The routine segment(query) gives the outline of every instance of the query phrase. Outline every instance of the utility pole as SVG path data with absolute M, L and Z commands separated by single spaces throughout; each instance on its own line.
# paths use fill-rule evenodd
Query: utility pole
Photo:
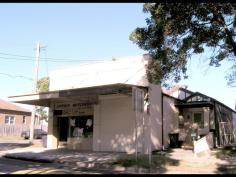
M 40 49 L 44 47 L 40 45 L 40 42 L 37 42 L 36 51 L 36 57 L 35 68 L 35 72 L 33 87 L 33 93 L 37 93 L 37 89 L 38 75 L 39 63 L 40 53 Z M 33 107 L 31 119 L 30 132 L 30 144 L 33 144 L 34 134 L 34 123 L 36 112 L 36 106 L 34 105 Z

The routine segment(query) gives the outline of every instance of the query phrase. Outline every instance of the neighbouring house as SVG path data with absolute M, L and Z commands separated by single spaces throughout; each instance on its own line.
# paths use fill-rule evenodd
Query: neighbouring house
M 20 135 L 22 131 L 29 129 L 30 124 L 31 120 L 31 111 L 4 100 L 0 99 L 0 136 L 19 135 Z
M 11 135 L 16 136 L 20 136 L 22 131 L 26 131 L 30 129 L 31 119 L 31 110 L 29 110 L 5 100 L 1 99 L 0 100 L 0 136 L 9 136 Z M 34 123 L 34 128 L 37 129 L 42 129 L 45 131 L 47 131 L 47 122 L 46 124 L 45 120 L 41 120 L 39 115 L 36 112 Z
M 175 108 L 179 109 L 177 115 L 178 119 L 178 126 L 176 129 L 179 135 L 179 140 L 183 142 L 186 145 L 192 145 L 192 140 L 193 136 L 190 136 L 195 134 L 193 127 L 194 124 L 197 124 L 198 126 L 197 136 L 203 137 L 204 136 L 210 136 L 211 142 L 211 147 L 222 146 L 228 145 L 233 143 L 235 139 L 234 127 L 233 123 L 236 115 L 236 111 L 232 109 L 220 102 L 215 99 L 203 94 L 199 92 L 193 92 L 183 87 L 179 86 L 176 86 L 168 90 L 163 90 L 163 96 L 170 96 L 174 101 Z
M 70 149 L 101 151 L 123 152 L 132 153 L 137 152 L 147 153 L 169 147 L 171 143 L 170 138 L 173 134 L 178 135 L 178 140 L 183 142 L 182 144 L 192 144 L 193 133 L 191 128 L 193 123 L 199 127 L 195 133 L 200 136 L 212 135 L 208 138 L 219 147 L 233 141 L 232 132 L 232 113 L 236 112 L 214 99 L 197 92 L 195 93 L 183 88 L 175 87 L 170 90 L 165 90 L 159 85 L 149 83 L 146 76 L 147 65 L 152 59 L 150 55 L 144 54 L 145 55 L 123 58 L 118 58 L 108 61 L 83 64 L 53 71 L 49 74 L 50 82 L 48 92 L 36 93 L 14 96 L 10 96 L 9 99 L 14 102 L 26 104 L 44 106 L 49 108 L 48 130 L 47 143 L 47 148 L 57 148 L 64 146 Z M 228 127 L 230 132 L 222 131 Z

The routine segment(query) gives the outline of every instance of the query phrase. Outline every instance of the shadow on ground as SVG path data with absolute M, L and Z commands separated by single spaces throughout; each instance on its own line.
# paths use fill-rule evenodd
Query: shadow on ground
M 218 162 L 217 167 L 216 173 L 227 174 L 236 174 L 236 146 L 235 144 L 233 145 L 227 146 L 221 149 L 218 149 L 216 153 L 215 154 L 216 158 L 217 158 L 223 161 L 223 163 L 219 164 Z
M 166 166 L 179 166 L 179 160 L 174 159 L 169 156 L 172 151 L 173 150 L 163 151 L 153 153 L 151 161 L 151 168 L 149 168 L 149 160 L 148 155 L 138 155 L 138 160 L 136 164 L 135 155 L 128 155 L 125 153 L 100 152 L 83 151 L 63 149 L 47 150 L 46 149 L 42 152 L 30 152 L 12 153 L 7 155 L 15 157 L 22 157 L 29 160 L 35 161 L 36 162 L 38 158 L 40 160 L 37 162 L 44 162 L 41 160 L 51 160 L 51 162 L 55 164 L 60 168 L 61 168 L 75 172 L 76 171 L 94 172 L 105 173 L 151 173 L 163 173 L 167 171 Z
M 31 145 L 28 143 L 0 143 L 0 151 L 5 151 L 12 150 L 18 148 L 23 148 L 28 147 Z
M 147 155 L 138 155 L 137 160 L 136 159 L 135 155 L 126 155 L 118 159 L 111 164 L 116 165 L 117 165 L 125 167 L 129 169 L 130 167 L 134 167 L 134 168 L 138 167 L 139 171 L 139 172 L 150 173 L 165 173 L 167 170 L 167 166 L 179 166 L 180 163 L 179 160 L 171 158 L 170 155 L 171 152 L 173 152 L 172 149 L 167 150 L 169 151 L 160 151 L 154 152 L 151 156 Z

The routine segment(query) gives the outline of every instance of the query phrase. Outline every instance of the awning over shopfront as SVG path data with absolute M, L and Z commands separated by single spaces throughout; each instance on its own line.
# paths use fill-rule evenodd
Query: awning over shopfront
M 79 88 L 73 89 L 63 90 L 44 92 L 39 93 L 35 94 L 27 94 L 23 95 L 11 96 L 9 98 L 10 101 L 18 103 L 34 105 L 49 107 L 51 102 L 70 101 L 77 101 L 83 103 L 96 103 L 98 100 L 98 96 L 100 95 L 119 94 L 132 95 L 132 87 L 140 87 L 140 86 L 131 85 L 127 84 L 122 84 L 118 83 L 118 84 L 105 85 L 90 87 Z M 142 87 L 140 88 L 145 88 L 147 87 Z

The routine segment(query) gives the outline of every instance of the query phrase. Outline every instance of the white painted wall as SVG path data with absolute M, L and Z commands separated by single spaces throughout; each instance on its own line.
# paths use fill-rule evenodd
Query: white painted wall
M 58 146 L 58 129 L 57 118 L 55 117 L 53 117 L 53 109 L 51 109 L 55 106 L 54 105 L 52 102 L 50 105 L 49 111 L 48 126 L 47 143 L 47 148 L 50 149 L 56 149 Z
M 149 86 L 149 90 L 150 108 L 150 113 L 151 127 L 150 132 L 151 130 L 151 136 L 152 150 L 157 150 L 162 148 L 161 140 L 162 136 L 162 131 L 161 106 L 161 86 L 159 85 L 150 84 Z
M 165 96 L 163 96 L 163 116 L 164 128 L 163 132 L 164 138 L 164 144 L 165 148 L 169 146 L 170 141 L 169 140 L 169 133 L 174 132 L 178 132 L 178 110 L 175 106 L 175 100 L 172 98 Z
M 135 113 L 132 106 L 132 96 L 122 96 L 108 95 L 106 96 L 99 96 L 99 103 L 94 106 L 94 123 L 93 146 L 93 151 L 107 151 L 120 152 L 135 153 Z M 144 117 L 144 126 L 142 120 L 142 116 L 138 114 L 137 122 L 138 134 L 138 151 L 143 152 L 147 154 L 150 143 L 151 145 L 151 151 L 161 149 L 161 135 L 162 131 L 161 120 L 161 89 L 160 85 L 150 84 L 149 94 L 150 96 L 150 115 L 146 115 L 146 108 L 143 115 Z
M 115 60 L 106 61 L 98 63 L 93 63 L 81 64 L 77 66 L 56 70 L 51 72 L 49 77 L 50 79 L 50 91 L 55 90 L 59 90 L 75 88 L 79 88 L 95 86 L 110 84 L 122 83 L 138 85 L 143 86 L 147 86 L 148 82 L 146 78 L 146 69 L 145 65 L 151 60 L 150 55 L 146 55 L 134 56 L 135 57 L 118 58 Z
M 135 114 L 132 108 L 132 96 L 99 96 L 99 104 L 94 106 L 94 124 L 93 147 L 93 151 L 109 151 L 120 152 L 135 153 L 135 141 L 134 126 Z

